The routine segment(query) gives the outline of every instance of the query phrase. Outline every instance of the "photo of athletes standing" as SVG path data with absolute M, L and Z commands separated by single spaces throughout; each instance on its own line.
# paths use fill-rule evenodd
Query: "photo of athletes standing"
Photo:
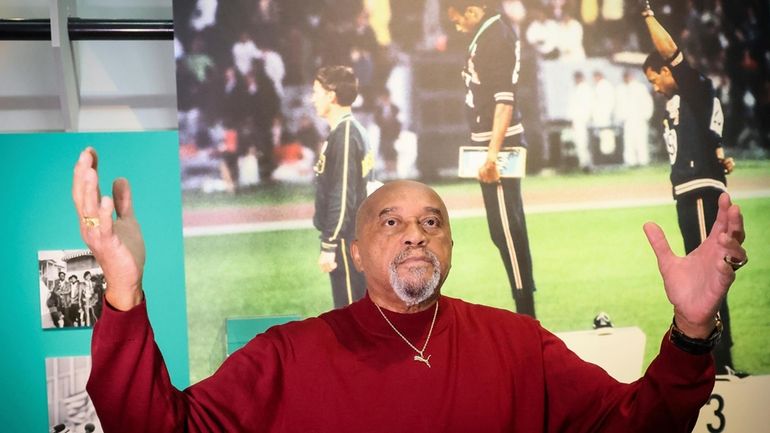
M 636 259 L 618 252 L 599 259 L 594 249 L 621 252 L 614 224 L 580 225 L 594 208 L 611 217 L 614 207 L 649 210 L 654 205 L 676 225 L 677 202 L 671 197 L 669 133 L 661 121 L 670 113 L 663 98 L 650 99 L 655 90 L 642 66 L 647 55 L 657 48 L 645 22 L 646 2 L 633 0 L 262 0 L 256 1 L 174 0 L 175 41 L 192 377 L 205 377 L 223 358 L 210 344 L 225 317 L 280 314 L 312 315 L 343 303 L 335 301 L 323 271 L 345 263 L 339 255 L 332 261 L 315 226 L 318 168 L 326 151 L 324 144 L 338 123 L 322 117 L 313 103 L 314 82 L 321 67 L 349 67 L 358 82 L 358 96 L 349 104 L 356 131 L 371 153 L 371 179 L 418 179 L 442 190 L 452 214 L 460 214 L 458 255 L 476 261 L 477 275 L 453 275 L 458 294 L 535 317 L 555 328 L 578 329 L 615 300 L 630 306 L 609 313 L 620 323 L 635 324 L 643 314 L 638 293 L 655 275 L 634 281 Z M 762 173 L 770 151 L 770 97 L 768 3 L 660 0 L 650 2 L 656 19 L 676 43 L 688 63 L 710 81 L 723 112 L 722 161 L 733 161 L 737 170 L 730 178 L 730 194 L 764 198 L 770 182 Z M 486 148 L 487 158 L 476 179 L 458 179 L 458 149 L 469 144 Z M 498 176 L 498 151 L 508 147 L 526 147 L 526 178 Z M 574 266 L 582 276 L 561 282 L 558 273 Z M 480 283 L 480 292 L 464 293 L 463 282 Z M 582 235 L 591 238 L 592 249 L 577 241 Z M 606 269 L 618 270 L 616 281 L 606 275 Z M 753 262 L 742 275 L 751 276 Z M 742 303 L 731 296 L 731 307 Z

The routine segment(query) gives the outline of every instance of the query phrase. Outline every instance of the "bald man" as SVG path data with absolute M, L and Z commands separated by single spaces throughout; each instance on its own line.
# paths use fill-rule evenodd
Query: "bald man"
M 144 263 L 143 241 L 132 209 L 129 183 L 122 178 L 114 183 L 115 200 L 98 196 L 95 152 L 87 148 L 81 155 L 74 172 L 73 195 L 83 237 L 103 269 L 107 281 L 106 306 L 94 330 L 92 348 L 93 367 L 87 388 L 106 432 L 295 432 L 396 432 L 405 431 L 466 432 L 473 431 L 568 432 L 689 431 L 714 385 L 714 366 L 710 351 L 720 332 L 715 313 L 746 254 L 741 245 L 744 237 L 741 211 L 723 195 L 718 219 L 709 238 L 688 257 L 674 257 L 660 228 L 650 222 L 644 227 L 659 263 L 666 293 L 674 308 L 674 321 L 662 340 L 660 353 L 639 381 L 629 384 L 618 383 L 598 367 L 580 360 L 560 340 L 526 315 L 469 303 L 440 294 L 451 267 L 453 240 L 447 208 L 434 190 L 417 182 L 399 181 L 386 184 L 366 199 L 358 210 L 356 237 L 351 250 L 355 266 L 365 274 L 368 295 L 346 307 L 301 321 L 273 327 L 230 356 L 215 374 L 181 392 L 172 386 L 148 320 L 141 277 Z

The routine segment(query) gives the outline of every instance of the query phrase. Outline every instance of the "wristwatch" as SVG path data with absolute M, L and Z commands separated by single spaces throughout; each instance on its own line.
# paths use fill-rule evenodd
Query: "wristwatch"
M 701 355 L 711 352 L 718 343 L 721 337 L 723 329 L 723 324 L 719 315 L 717 315 L 715 328 L 708 337 L 704 339 L 694 338 L 687 336 L 678 328 L 674 318 L 670 327 L 669 338 L 674 345 L 685 352 L 696 355 Z

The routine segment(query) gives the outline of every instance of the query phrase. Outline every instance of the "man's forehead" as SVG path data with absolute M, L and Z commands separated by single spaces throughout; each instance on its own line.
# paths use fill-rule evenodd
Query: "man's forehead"
M 396 206 L 388 206 L 383 208 L 379 211 L 378 216 L 382 216 L 394 214 L 399 214 L 403 213 L 407 211 L 404 207 Z M 444 216 L 441 208 L 433 206 L 424 206 L 418 210 L 422 213 Z
M 367 211 L 376 214 L 386 208 L 404 208 L 416 206 L 423 207 L 433 207 L 439 209 L 444 208 L 443 201 L 434 190 L 426 185 L 419 182 L 407 180 L 400 180 L 387 183 L 372 193 L 364 202 L 363 207 L 367 208 Z
M 656 72 L 651 68 L 647 68 L 644 72 L 646 77 L 649 79 L 647 80 L 651 80 L 658 76 L 658 73 Z

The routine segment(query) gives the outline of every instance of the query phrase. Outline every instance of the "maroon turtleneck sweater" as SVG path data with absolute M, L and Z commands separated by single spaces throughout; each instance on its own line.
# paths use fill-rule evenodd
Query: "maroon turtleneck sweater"
M 684 432 L 693 428 L 700 406 L 706 402 L 714 383 L 713 361 L 709 355 L 693 356 L 678 349 L 664 337 L 660 353 L 641 380 L 631 384 L 618 383 L 597 366 L 583 362 L 560 341 L 530 317 L 441 296 L 435 328 L 425 351 L 432 367 L 413 359 L 416 353 L 390 327 L 367 297 L 347 307 L 317 317 L 272 328 L 229 357 L 214 375 L 181 392 L 171 385 L 161 354 L 155 344 L 144 303 L 125 313 L 106 307 L 94 330 L 92 349 L 93 365 L 88 389 L 105 432 L 460 432 Z M 385 312 L 395 327 L 419 349 L 424 344 L 434 312 L 433 307 L 413 315 Z

